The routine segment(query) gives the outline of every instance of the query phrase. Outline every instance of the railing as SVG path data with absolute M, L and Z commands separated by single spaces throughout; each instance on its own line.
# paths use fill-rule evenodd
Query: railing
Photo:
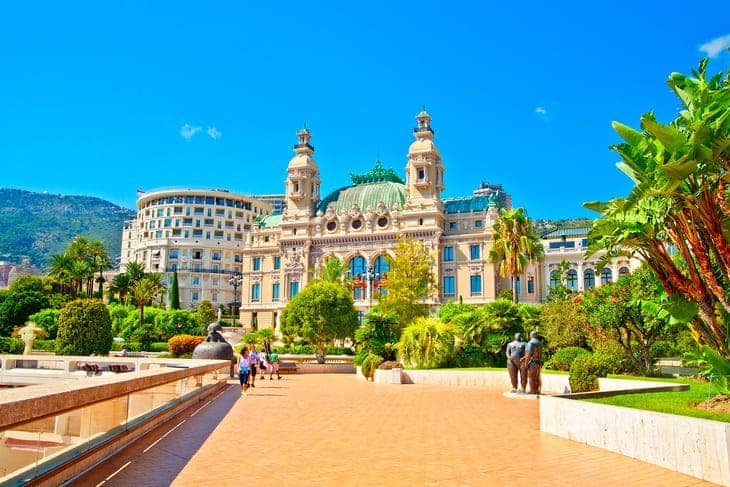
M 126 444 L 130 443 L 150 429 L 179 411 L 221 389 L 230 375 L 230 362 L 213 360 L 145 359 L 106 357 L 37 357 L 2 355 L 3 378 L 22 372 L 32 372 L 38 385 L 0 390 L 0 485 L 23 485 L 37 480 L 49 485 L 57 485 L 101 461 Z M 122 366 L 135 372 L 121 374 Z
M 171 272 L 176 271 L 179 273 L 202 273 L 223 274 L 230 275 L 240 273 L 240 270 L 230 270 L 218 269 L 200 268 L 196 269 L 188 267 L 184 268 L 179 267 L 175 268 L 171 266 L 166 266 L 164 272 Z

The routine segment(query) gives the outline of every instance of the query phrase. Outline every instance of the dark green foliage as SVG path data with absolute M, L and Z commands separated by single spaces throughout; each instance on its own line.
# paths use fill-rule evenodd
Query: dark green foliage
M 471 345 L 462 348 L 452 357 L 449 363 L 450 367 L 462 368 L 471 367 L 488 367 L 495 366 L 493 357 L 484 352 L 479 346 Z
M 36 339 L 33 343 L 33 350 L 51 352 L 55 352 L 56 346 L 55 340 L 44 340 Z
M 438 313 L 438 317 L 442 322 L 447 323 L 451 322 L 454 317 L 458 315 L 463 313 L 475 311 L 478 307 L 474 305 L 452 302 L 448 302 L 439 309 Z M 511 300 L 511 294 L 510 297 Z
M 310 355 L 315 354 L 317 349 L 312 345 L 306 344 L 293 343 L 295 344 L 284 345 L 278 348 L 278 352 L 282 354 Z
M 206 335 L 206 327 L 200 326 L 195 313 L 189 310 L 173 309 L 168 310 L 160 310 L 159 313 L 154 313 L 154 323 L 157 334 L 160 338 L 160 341 L 167 340 L 173 336 L 182 334 L 187 335 L 202 336 Z
M 363 325 L 355 331 L 355 340 L 357 344 L 357 353 L 354 361 L 355 365 L 360 365 L 367 356 L 372 354 L 380 356 L 387 361 L 396 359 L 396 349 L 395 345 L 398 340 L 398 336 L 399 328 L 397 315 L 377 312 L 371 312 L 365 316 L 365 321 Z
M 207 330 L 208 325 L 216 321 L 217 317 L 217 314 L 213 307 L 211 302 L 207 300 L 202 300 L 198 306 L 196 314 L 196 318 L 199 326 L 206 330 Z
M 5 336 L 9 335 L 15 327 L 22 326 L 28 320 L 29 316 L 45 308 L 48 308 L 50 304 L 46 295 L 42 291 L 32 290 L 17 290 L 10 289 L 0 293 L 0 334 Z
M 653 359 L 667 357 L 672 357 L 679 356 L 678 350 L 672 342 L 660 340 L 653 343 L 650 348 L 650 353 Z
M 89 355 L 93 353 L 100 355 L 107 355 L 112 345 L 111 320 L 107 307 L 99 300 L 85 299 L 72 301 L 62 309 L 58 322 L 58 333 L 56 341 L 56 353 L 62 355 Z
M 590 356 L 591 352 L 583 348 L 577 347 L 566 347 L 557 350 L 550 360 L 546 363 L 545 367 L 551 369 L 565 371 L 569 371 L 574 360 L 579 357 L 586 356 Z
M 22 354 L 25 346 L 23 340 L 19 338 L 0 337 L 0 353 L 15 354 Z
M 51 340 L 55 339 L 57 334 L 58 320 L 61 311 L 57 309 L 44 309 L 30 316 L 28 320 L 34 323 L 38 326 L 46 330 L 48 339 Z
M 598 377 L 606 377 L 609 371 L 604 361 L 591 355 L 578 357 L 574 360 L 570 369 L 569 381 L 572 392 L 586 392 L 598 390 L 599 386 Z
M 101 239 L 107 249 L 114 249 L 115 253 L 121 248 L 122 229 L 124 221 L 135 218 L 135 212 L 94 197 L 44 194 L 12 189 L 0 189 L 0 228 L 13 230 L 0 232 L 0 247 L 4 253 L 10 254 L 8 261 L 19 262 L 26 255 L 34 265 L 44 269 L 49 263 L 50 255 L 62 253 L 74 238 L 80 235 L 85 235 L 91 240 Z
M 180 310 L 179 290 L 178 277 L 177 272 L 173 272 L 172 280 L 171 284 L 170 293 L 170 310 Z

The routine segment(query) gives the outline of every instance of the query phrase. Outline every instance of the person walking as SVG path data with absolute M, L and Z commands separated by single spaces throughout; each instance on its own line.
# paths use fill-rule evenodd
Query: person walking
M 273 380 L 273 376 L 274 372 L 277 376 L 277 379 L 280 380 L 281 378 L 279 371 L 279 366 L 280 366 L 278 353 L 274 350 L 269 356 L 269 371 L 270 375 L 268 379 Z
M 249 352 L 246 346 L 241 351 L 239 355 L 238 361 L 239 373 L 239 378 L 241 390 L 241 395 L 246 396 L 247 395 L 249 375 L 250 374 L 249 357 Z
M 248 361 L 250 372 L 250 387 L 255 388 L 255 381 L 257 372 L 257 368 L 259 361 L 259 357 L 257 351 L 256 353 L 255 345 L 252 344 L 249 351 L 248 356 Z
M 267 369 L 269 366 L 267 359 L 267 355 L 265 351 L 260 351 L 259 354 L 260 379 L 263 380 L 265 379 L 265 373 Z

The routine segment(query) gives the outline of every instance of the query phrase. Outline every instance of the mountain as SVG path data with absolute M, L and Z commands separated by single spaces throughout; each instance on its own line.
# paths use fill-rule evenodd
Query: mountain
M 73 239 L 83 235 L 91 240 L 101 240 L 106 248 L 113 262 L 120 253 L 123 221 L 135 218 L 135 212 L 99 198 L 86 196 L 74 196 L 38 193 L 15 189 L 0 189 L 0 260 L 19 263 L 23 257 L 29 258 L 31 263 L 42 269 L 47 266 L 53 254 L 62 253 Z

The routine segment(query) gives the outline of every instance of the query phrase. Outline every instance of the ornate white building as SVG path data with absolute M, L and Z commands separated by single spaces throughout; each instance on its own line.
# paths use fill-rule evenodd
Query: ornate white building
M 239 291 L 238 284 L 234 287 L 230 278 L 242 272 L 244 246 L 248 235 L 257 220 L 268 216 L 271 212 L 271 205 L 253 198 L 219 190 L 172 189 L 141 193 L 137 201 L 137 219 L 125 222 L 122 239 L 121 268 L 128 262 L 141 262 L 147 272 L 178 273 L 178 285 L 180 293 L 180 304 L 182 308 L 195 308 L 203 300 L 209 300 L 215 308 L 222 306 L 230 309 L 238 303 L 234 291 Z
M 431 116 L 424 110 L 416 116 L 415 140 L 408 149 L 404 181 L 391 169 L 384 169 L 379 161 L 369 173 L 350 176 L 353 182 L 320 198 L 322 183 L 309 131 L 305 128 L 298 132 L 293 158 L 289 161 L 285 185 L 286 207 L 283 213 L 266 217 L 254 228 L 244 249 L 241 318 L 245 326 L 274 327 L 281 310 L 318 272 L 325 259 L 331 256 L 339 258 L 347 267 L 350 279 L 354 282 L 353 295 L 357 309 L 362 312 L 369 310 L 382 287 L 387 287 L 388 255 L 392 256 L 399 236 L 408 236 L 422 241 L 434 257 L 433 274 L 439 290 L 430 303 L 435 307 L 452 299 L 477 304 L 493 301 L 500 290 L 509 287 L 509 281 L 501 278 L 488 260 L 493 228 L 500 206 L 509 206 L 510 199 L 500 186 L 482 184 L 473 195 L 448 199 L 442 198 L 445 168 L 431 128 Z M 540 265 L 530 267 L 522 278 L 527 283 L 520 297 L 521 301 L 540 302 L 538 285 Z

